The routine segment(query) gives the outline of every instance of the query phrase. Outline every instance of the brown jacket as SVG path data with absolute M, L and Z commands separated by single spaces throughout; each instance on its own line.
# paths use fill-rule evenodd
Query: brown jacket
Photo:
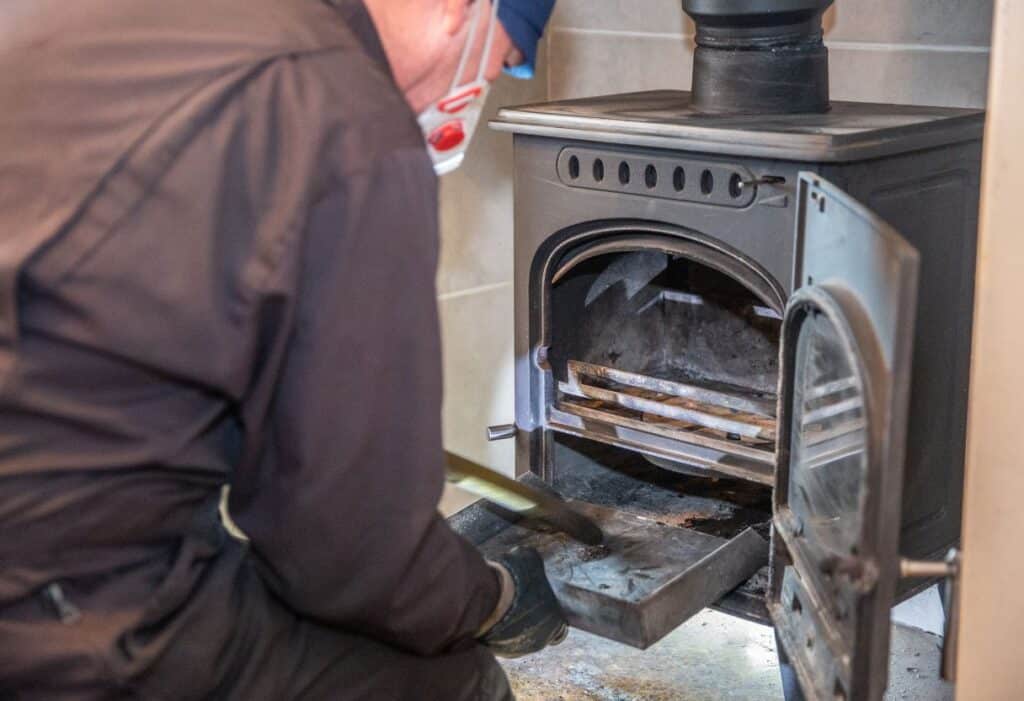
M 174 616 L 166 591 L 188 592 L 216 564 L 222 540 L 213 511 L 222 485 L 231 484 L 231 508 L 269 585 L 292 609 L 311 619 L 376 637 L 421 654 L 447 649 L 471 636 L 493 607 L 497 584 L 478 553 L 450 530 L 436 510 L 443 479 L 439 418 L 441 382 L 434 280 L 438 246 L 436 183 L 415 119 L 395 87 L 368 15 L 358 0 L 15 0 L 0 4 L 0 610 L 54 582 L 146 569 L 134 586 L 147 608 L 147 626 Z M 0 680 L 6 644 L 0 638 Z M 155 578 L 149 565 L 166 562 Z

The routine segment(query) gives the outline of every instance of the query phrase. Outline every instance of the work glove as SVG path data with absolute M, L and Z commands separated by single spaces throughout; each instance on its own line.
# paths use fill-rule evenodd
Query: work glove
M 549 645 L 560 643 L 567 635 L 568 625 L 546 576 L 542 559 L 534 548 L 516 547 L 497 560 L 489 563 L 497 572 L 502 582 L 500 599 L 491 620 L 498 621 L 492 625 L 487 622 L 479 639 L 497 655 L 504 657 L 517 657 L 539 651 Z

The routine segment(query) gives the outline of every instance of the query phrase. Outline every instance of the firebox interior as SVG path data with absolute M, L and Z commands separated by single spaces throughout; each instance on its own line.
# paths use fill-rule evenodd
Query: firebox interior
M 552 283 L 550 292 L 551 324 L 547 356 L 557 387 L 554 415 L 570 415 L 587 423 L 573 433 L 615 443 L 628 430 L 630 447 L 683 466 L 742 476 L 743 463 L 758 463 L 760 482 L 769 482 L 775 447 L 780 313 L 735 276 L 688 257 L 652 248 L 603 254 L 581 260 Z M 665 440 L 678 449 L 666 448 Z

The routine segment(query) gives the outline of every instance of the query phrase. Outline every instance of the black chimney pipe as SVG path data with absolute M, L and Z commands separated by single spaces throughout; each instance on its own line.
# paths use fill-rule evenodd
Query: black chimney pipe
M 822 15 L 834 0 L 683 0 L 683 10 L 692 17 L 696 25 L 696 49 L 693 68 L 692 97 L 695 108 L 706 113 L 752 113 L 773 114 L 826 112 L 829 108 L 828 53 L 822 38 Z

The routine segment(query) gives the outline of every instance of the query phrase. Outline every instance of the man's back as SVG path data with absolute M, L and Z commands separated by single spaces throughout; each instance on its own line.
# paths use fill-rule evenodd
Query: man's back
M 140 470 L 181 467 L 199 488 L 186 502 L 205 497 L 230 469 L 228 447 L 238 429 L 227 415 L 246 390 L 255 350 L 247 337 L 249 297 L 262 292 L 244 278 L 278 232 L 261 229 L 260 216 L 274 204 L 302 210 L 306 203 L 255 201 L 274 194 L 274 173 L 246 172 L 245 165 L 262 167 L 269 152 L 286 157 L 271 126 L 250 123 L 269 119 L 276 97 L 261 72 L 280 71 L 280 58 L 330 49 L 350 52 L 359 67 L 358 43 L 332 9 L 319 2 L 293 3 L 223 0 L 207 3 L 88 0 L 76 3 L 16 2 L 0 11 L 12 15 L 0 57 L 0 250 L 0 474 L 8 479 L 44 475 L 78 485 L 83 475 L 131 468 L 135 484 Z M 34 528 L 51 537 L 56 523 L 40 519 L 25 502 L 44 497 L 40 490 L 24 490 L 20 500 L 0 502 L 0 524 L 30 539 Z M 101 495 L 89 489 L 72 501 L 73 488 L 60 484 L 69 517 Z M 0 603 L 24 592 L 0 573 Z M 125 495 L 120 514 L 131 523 L 137 495 Z M 156 527 L 165 526 L 171 514 L 148 513 L 138 517 Z M 93 535 L 77 526 L 61 546 Z M 300 163 L 276 164 L 297 175 Z M 334 105 L 334 118 L 343 119 L 343 105 Z
M 197 635 L 223 666 L 244 597 L 237 591 L 264 581 L 299 614 L 423 652 L 436 652 L 471 634 L 494 606 L 496 583 L 479 556 L 447 530 L 433 509 L 440 489 L 439 370 L 433 278 L 437 252 L 434 182 L 417 127 L 392 82 L 368 17 L 358 1 L 209 0 L 205 2 L 15 0 L 0 9 L 0 152 L 0 530 L 0 689 L 42 679 L 92 678 L 97 668 L 123 682 Z M 221 484 L 230 479 L 236 515 L 253 541 L 263 575 L 252 580 L 250 557 L 225 541 L 215 510 Z M 228 673 L 199 648 L 190 664 L 217 679 Z M 48 633 L 20 625 L 48 614 Z M 39 595 L 57 614 L 39 613 Z M 207 626 L 185 636 L 189 620 Z M 208 678 L 184 680 L 203 690 Z

